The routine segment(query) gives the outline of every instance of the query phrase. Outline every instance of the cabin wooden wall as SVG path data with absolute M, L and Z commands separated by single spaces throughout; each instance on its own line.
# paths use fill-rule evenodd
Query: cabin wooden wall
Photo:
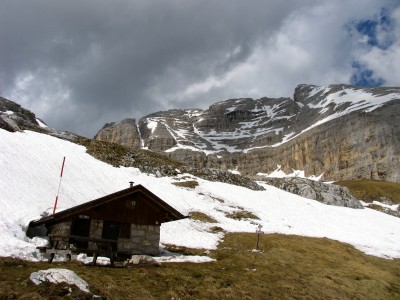
M 168 214 L 164 212 L 159 208 L 152 204 L 151 201 L 139 194 L 135 194 L 130 196 L 107 203 L 82 212 L 82 214 L 86 215 L 92 219 L 115 221 L 141 225 L 160 225 L 162 221 L 164 221 L 169 218 Z

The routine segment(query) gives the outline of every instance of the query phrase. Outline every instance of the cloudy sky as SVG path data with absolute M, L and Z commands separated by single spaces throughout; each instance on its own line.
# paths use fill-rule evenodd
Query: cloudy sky
M 250 97 L 254 98 L 292 96 L 295 87 L 301 83 L 321 85 L 340 83 L 367 85 L 400 86 L 400 0 L 394 0 L 188 0 L 70 0 L 66 1 L 46 0 L 0 0 L 0 95 L 14 101 L 31 110 L 50 126 L 91 137 L 107 122 L 118 121 L 128 117 L 137 119 L 149 113 L 174 108 L 206 108 L 212 103 L 231 98 Z

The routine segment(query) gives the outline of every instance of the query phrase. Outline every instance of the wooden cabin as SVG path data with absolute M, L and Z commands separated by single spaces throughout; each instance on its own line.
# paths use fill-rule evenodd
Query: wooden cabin
M 162 223 L 186 218 L 182 214 L 141 185 L 130 186 L 131 187 L 100 198 L 30 222 L 27 233 L 28 237 L 48 235 L 50 242 L 50 247 L 39 247 L 41 252 L 50 254 L 49 263 L 53 260 L 55 254 L 65 254 L 68 260 L 71 259 L 71 254 L 78 253 L 92 254 L 94 258 L 93 262 L 95 265 L 97 256 L 109 256 L 112 264 L 117 256 L 129 256 L 136 254 L 159 255 L 160 227 Z

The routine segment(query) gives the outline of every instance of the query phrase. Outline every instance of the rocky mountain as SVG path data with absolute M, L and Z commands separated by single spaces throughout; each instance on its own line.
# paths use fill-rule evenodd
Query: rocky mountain
M 182 173 L 190 174 L 194 176 L 212 181 L 217 181 L 245 187 L 254 190 L 265 190 L 262 186 L 258 185 L 255 181 L 246 177 L 221 170 L 197 169 L 186 165 L 174 160 L 163 154 L 143 149 L 139 149 L 137 141 L 138 134 L 136 125 L 134 119 L 127 119 L 117 123 L 110 123 L 105 125 L 101 131 L 96 137 L 108 140 L 104 141 L 86 138 L 73 133 L 48 127 L 42 120 L 38 119 L 34 113 L 22 107 L 21 105 L 7 99 L 0 97 L 0 128 L 10 132 L 29 130 L 49 135 L 84 146 L 89 154 L 99 160 L 116 167 L 122 166 L 138 168 L 141 172 L 154 175 L 157 177 L 172 177 Z
M 103 128 L 98 132 L 94 139 L 98 140 L 107 141 L 119 144 L 124 146 L 136 148 L 140 148 L 140 138 L 136 124 L 135 119 L 125 119 L 117 123 L 114 122 L 105 124 Z
M 295 90 L 293 98 L 263 98 L 255 100 L 248 98 L 227 100 L 213 104 L 208 109 L 172 110 L 154 113 L 140 119 L 138 124 L 126 120 L 116 123 L 108 124 L 96 135 L 96 139 L 115 142 L 133 147 L 140 147 L 167 154 L 172 158 L 197 168 L 213 168 L 223 170 L 236 170 L 248 176 L 272 172 L 279 163 L 285 172 L 294 169 L 305 170 L 306 175 L 323 174 L 325 180 L 364 178 L 379 179 L 400 182 L 400 88 L 392 88 L 382 87 L 366 88 L 344 85 L 317 86 L 311 85 L 299 85 Z
M 185 149 L 184 140 L 173 139 L 176 143 L 171 143 L 171 138 L 163 139 L 167 132 L 172 135 L 182 129 L 176 127 L 183 124 L 178 121 L 184 118 L 188 124 L 193 118 L 203 117 L 207 117 L 207 111 L 193 110 L 187 111 L 179 110 L 157 113 L 145 118 L 141 119 L 138 127 L 134 119 L 127 119 L 117 123 L 106 124 L 93 140 L 82 137 L 75 134 L 47 127 L 44 122 L 38 119 L 33 113 L 16 103 L 0 97 L 0 128 L 13 132 L 27 129 L 50 135 L 85 146 L 88 153 L 98 159 L 114 166 L 137 167 L 141 172 L 153 174 L 157 177 L 167 176 L 174 177 L 184 173 L 195 178 L 201 178 L 213 181 L 223 182 L 245 187 L 254 190 L 264 190 L 264 187 L 248 177 L 239 175 L 237 170 L 228 172 L 222 168 L 208 168 L 206 164 L 199 162 L 202 167 L 197 168 L 192 165 L 183 164 L 169 158 L 162 154 L 173 154 L 166 145 L 171 144 L 175 147 L 184 147 L 178 151 L 186 151 L 196 153 L 203 152 Z M 329 185 L 305 179 L 294 177 L 296 178 L 261 178 L 266 182 L 279 188 L 301 196 L 331 205 L 345 206 L 355 208 L 362 208 L 360 202 L 350 194 L 349 189 L 333 185 Z M 225 150 L 220 152 L 214 150 L 204 150 L 203 154 L 207 157 L 214 156 L 221 160 L 225 158 L 219 154 L 238 155 L 249 155 L 269 148 L 252 149 L 245 148 L 242 152 Z M 147 151 L 138 147 L 147 144 L 153 146 L 167 147 L 167 151 Z M 214 127 L 219 126 L 219 117 L 214 117 Z M 252 105 L 255 100 L 243 99 L 248 105 Z M 230 101 L 225 101 L 216 105 L 229 105 Z M 229 133 L 229 123 L 225 123 L 225 130 Z M 217 130 L 211 133 L 218 137 Z M 251 131 L 256 129 L 248 127 L 247 130 Z M 174 119 L 169 118 L 172 113 L 175 117 Z M 231 112 L 232 108 L 228 106 L 227 110 Z M 192 128 L 195 128 L 196 124 L 191 123 Z M 229 147 L 235 147 L 233 141 Z M 236 104 L 243 101 L 234 100 Z M 259 130 L 268 131 L 264 127 Z M 278 101 L 285 101 L 285 99 L 278 99 Z M 201 118 L 197 122 L 202 122 Z M 213 145 L 208 146 L 212 149 Z
M 46 126 L 42 121 L 36 118 L 35 114 L 16 103 L 7 99 L 0 97 L 0 128 L 8 131 L 13 132 L 25 129 L 30 129 L 42 126 Z

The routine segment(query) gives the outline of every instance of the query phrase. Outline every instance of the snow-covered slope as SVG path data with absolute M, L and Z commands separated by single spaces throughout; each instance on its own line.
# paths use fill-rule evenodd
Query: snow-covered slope
M 266 191 L 254 191 L 244 188 L 227 184 L 207 181 L 195 178 L 199 183 L 195 190 L 178 187 L 170 183 L 183 179 L 184 173 L 178 178 L 158 178 L 144 174 L 133 168 L 116 168 L 97 160 L 85 153 L 85 148 L 72 143 L 49 136 L 29 131 L 12 133 L 0 129 L 0 256 L 12 256 L 30 259 L 36 259 L 35 241 L 26 237 L 24 231 L 30 220 L 39 218 L 42 213 L 51 213 L 58 186 L 60 168 L 64 155 L 66 160 L 59 200 L 58 210 L 62 210 L 128 187 L 128 182 L 133 181 L 143 185 L 184 214 L 196 211 L 202 212 L 217 220 L 218 224 L 204 223 L 194 220 L 186 219 L 161 225 L 161 243 L 208 249 L 215 248 L 223 236 L 222 233 L 211 233 L 211 226 L 218 226 L 229 232 L 254 232 L 259 224 L 263 225 L 264 232 L 290 234 L 319 237 L 326 237 L 348 243 L 369 254 L 390 258 L 400 257 L 400 219 L 369 209 L 353 209 L 329 206 L 285 192 L 271 186 L 265 185 Z M 228 214 L 239 210 L 247 210 L 261 219 L 236 220 L 229 218 Z

